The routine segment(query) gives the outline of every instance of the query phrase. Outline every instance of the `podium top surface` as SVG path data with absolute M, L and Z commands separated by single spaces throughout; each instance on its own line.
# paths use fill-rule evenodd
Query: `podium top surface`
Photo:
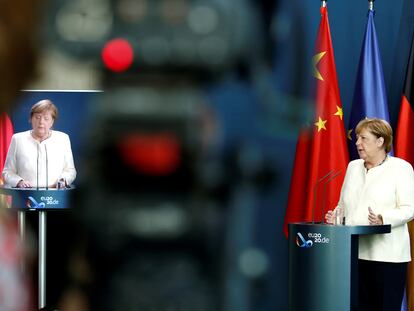
M 334 225 L 319 223 L 307 223 L 289 223 L 289 231 L 294 228 L 302 230 L 311 230 L 316 231 L 314 230 L 329 232 L 339 231 L 344 232 L 348 232 L 348 234 L 355 235 L 381 234 L 390 233 L 391 231 L 391 225 L 387 224 L 388 225 L 352 225 L 354 226 L 346 225 Z
M 40 192 L 57 191 L 62 191 L 71 190 L 75 188 L 73 187 L 67 187 L 69 188 L 59 189 L 50 187 L 46 188 L 47 187 L 43 187 L 35 188 L 37 187 L 25 188 L 10 187 L 4 186 L 0 186 L 0 194 L 4 194 L 11 195 L 14 193 L 23 191 L 36 191 Z
M 59 210 L 66 209 L 70 208 L 69 203 L 69 194 L 76 188 L 55 189 L 57 188 L 20 188 L 0 187 L 0 194 L 11 196 L 11 208 L 15 209 L 24 210 Z

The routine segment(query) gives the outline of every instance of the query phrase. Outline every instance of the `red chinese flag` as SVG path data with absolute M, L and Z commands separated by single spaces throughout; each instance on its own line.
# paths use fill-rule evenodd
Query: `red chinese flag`
M 12 135 L 13 135 L 13 128 L 12 123 L 10 119 L 6 113 L 2 113 L 0 116 L 0 174 L 1 184 L 3 184 L 1 173 L 3 170 L 4 164 L 7 154 Z
M 299 136 L 290 188 L 288 203 L 284 224 L 284 230 L 286 237 L 288 233 L 287 224 L 293 222 L 320 222 L 324 220 L 324 214 L 329 210 L 335 208 L 339 200 L 340 192 L 349 158 L 348 154 L 342 108 L 339 92 L 329 25 L 326 7 L 321 7 L 321 20 L 316 42 L 315 54 L 313 58 L 316 98 L 315 114 L 312 126 L 308 131 L 302 131 Z
M 394 146 L 395 146 L 395 156 L 402 158 L 409 162 L 414 166 L 414 146 L 412 142 L 412 136 L 414 132 L 414 111 L 413 107 L 414 103 L 414 63 L 414 39 L 412 43 L 411 51 L 407 69 L 404 90 L 401 101 L 399 116 L 398 121 Z M 407 310 L 414 310 L 414 265 L 411 261 L 408 266 L 407 279 Z M 414 223 L 412 220 L 408 225 L 410 234 L 411 248 L 411 257 L 414 258 Z

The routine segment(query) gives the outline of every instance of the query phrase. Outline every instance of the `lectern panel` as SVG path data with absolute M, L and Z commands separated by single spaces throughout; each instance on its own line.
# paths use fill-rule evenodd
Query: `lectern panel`
M 289 311 L 315 311 L 350 310 L 357 300 L 357 274 L 358 252 L 358 236 L 366 234 L 390 233 L 390 226 L 337 226 L 318 224 L 289 224 Z
M 11 207 L 14 209 L 25 210 L 29 211 L 34 210 L 54 210 L 69 209 L 69 197 L 74 188 L 63 189 L 59 190 L 55 189 L 45 189 L 23 188 L 0 188 L 0 194 L 6 195 L 11 197 Z

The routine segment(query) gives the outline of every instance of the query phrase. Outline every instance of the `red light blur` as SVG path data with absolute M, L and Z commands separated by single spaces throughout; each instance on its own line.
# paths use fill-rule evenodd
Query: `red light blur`
M 110 70 L 116 72 L 122 72 L 128 69 L 132 65 L 133 61 L 133 49 L 130 43 L 126 39 L 118 38 L 110 41 L 106 43 L 102 51 L 102 59 L 105 66 Z
M 181 160 L 181 155 L 180 144 L 175 134 L 165 132 L 167 133 L 145 134 L 132 134 L 123 138 L 119 143 L 119 151 L 122 159 L 126 165 L 140 173 L 157 176 L 169 175 L 175 172 L 180 164 Z

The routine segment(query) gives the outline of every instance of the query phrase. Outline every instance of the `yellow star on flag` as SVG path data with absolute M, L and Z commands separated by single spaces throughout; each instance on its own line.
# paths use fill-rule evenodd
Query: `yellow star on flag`
M 337 112 L 333 115 L 339 116 L 342 121 L 343 115 L 343 111 L 341 107 L 336 106 L 337 108 Z
M 318 70 L 316 66 L 320 61 L 322 58 L 326 53 L 326 51 L 319 53 L 313 56 L 312 60 L 313 66 L 313 73 L 314 77 L 322 81 L 324 81 L 323 77 L 322 76 Z
M 318 131 L 319 133 L 321 129 L 323 129 L 327 130 L 325 126 L 325 123 L 327 123 L 327 120 L 322 120 L 320 116 L 318 122 L 315 122 L 314 125 L 318 127 Z
M 349 129 L 351 130 L 348 130 L 347 138 L 352 141 L 351 132 L 352 134 L 353 129 Z

